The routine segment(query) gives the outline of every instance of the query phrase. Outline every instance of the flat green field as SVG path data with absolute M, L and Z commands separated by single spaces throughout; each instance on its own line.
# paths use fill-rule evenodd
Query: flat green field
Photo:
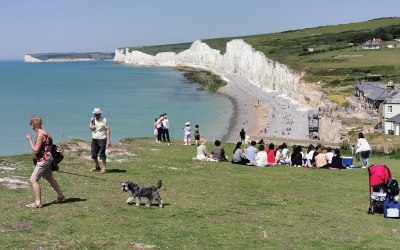
M 128 139 L 121 145 L 114 145 L 109 153 L 109 174 L 93 173 L 89 171 L 92 166 L 87 145 L 80 141 L 69 142 L 65 147 L 70 149 L 61 165 L 61 172 L 55 173 L 68 199 L 64 204 L 50 204 L 57 196 L 46 181 L 41 180 L 44 206 L 40 209 L 29 209 L 24 206 L 34 200 L 31 188 L 10 189 L 0 185 L 1 206 L 0 223 L 0 249 L 196 249 L 353 249 L 357 248 L 374 249 L 396 249 L 400 240 L 398 220 L 384 219 L 382 214 L 367 215 L 369 203 L 368 174 L 367 169 L 359 169 L 336 171 L 299 168 L 280 166 L 261 168 L 234 165 L 230 163 L 200 162 L 191 159 L 196 153 L 196 146 L 185 146 L 178 140 L 170 146 L 155 143 L 151 138 Z M 160 178 L 164 182 L 160 192 L 165 204 L 164 208 L 127 205 L 126 200 L 129 194 L 120 191 L 121 182 L 129 180 L 141 183 L 155 184 Z M 11 157 L 0 157 L 0 178 L 10 177 L 27 181 L 32 171 L 31 154 Z M 400 175 L 400 171 L 397 160 L 372 155 L 371 163 L 388 165 L 396 177 Z M 232 156 L 233 144 L 224 144 L 228 157 Z M 208 152 L 212 149 L 212 143 L 207 143 Z

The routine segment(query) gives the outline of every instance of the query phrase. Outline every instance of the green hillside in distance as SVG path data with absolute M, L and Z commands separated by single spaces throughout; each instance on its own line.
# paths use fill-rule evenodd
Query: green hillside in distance
M 74 59 L 84 59 L 105 60 L 113 60 L 115 53 L 97 52 L 78 53 L 76 52 L 69 52 L 65 53 L 44 53 L 30 54 L 32 57 L 45 61 L 49 59 L 63 59 L 67 60 Z
M 225 38 L 207 39 L 202 41 L 225 54 L 226 43 L 234 39 L 242 39 L 253 46 L 258 51 L 262 51 L 269 59 L 285 64 L 298 73 L 305 72 L 304 80 L 312 82 L 323 82 L 325 91 L 330 94 L 351 94 L 355 80 L 372 79 L 371 76 L 375 76 L 375 80 L 387 81 L 392 80 L 396 82 L 400 82 L 400 42 L 393 40 L 400 37 L 400 17 L 389 17 L 370 20 L 364 22 L 325 26 L 295 30 L 291 30 L 277 33 Z M 130 48 L 154 55 L 161 52 L 169 51 L 178 53 L 189 48 L 191 43 L 136 47 Z M 379 38 L 385 41 L 385 45 L 397 45 L 396 49 L 383 48 L 378 50 L 368 50 L 360 48 L 363 43 L 374 38 Z M 313 52 L 307 52 L 309 48 L 313 48 Z

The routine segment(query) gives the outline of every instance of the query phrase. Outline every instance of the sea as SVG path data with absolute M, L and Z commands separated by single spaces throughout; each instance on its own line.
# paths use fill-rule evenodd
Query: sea
M 93 116 L 92 112 L 95 107 L 100 107 L 109 124 L 111 132 L 111 141 L 114 145 L 124 138 L 145 137 L 153 137 L 154 121 L 160 114 L 167 113 L 171 124 L 170 133 L 173 143 L 183 143 L 183 129 L 185 122 L 190 122 L 193 131 L 195 124 L 199 125 L 202 135 L 209 140 L 221 139 L 226 134 L 233 111 L 233 106 L 227 97 L 198 91 L 198 85 L 188 81 L 181 72 L 173 68 L 161 67 L 140 67 L 115 63 L 110 61 L 70 62 L 38 63 L 28 63 L 21 61 L 0 61 L 0 129 L 0 156 L 5 156 L 32 153 L 26 137 L 28 133 L 35 137 L 35 133 L 29 125 L 30 118 L 36 114 L 43 118 L 43 127 L 53 136 L 55 143 L 74 139 L 91 140 L 91 134 L 88 125 Z

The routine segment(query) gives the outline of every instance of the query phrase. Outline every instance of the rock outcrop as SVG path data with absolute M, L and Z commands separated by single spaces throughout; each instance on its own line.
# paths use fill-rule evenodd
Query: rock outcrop
M 177 54 L 172 52 L 163 52 L 153 56 L 144 53 L 139 51 L 129 51 L 129 49 L 116 49 L 114 61 L 135 65 L 150 66 L 194 66 L 207 68 L 214 71 L 223 71 L 231 73 L 236 73 L 246 78 L 250 83 L 259 87 L 266 91 L 273 91 L 286 96 L 297 102 L 304 107 L 314 107 L 318 106 L 322 98 L 321 92 L 318 85 L 306 84 L 301 81 L 302 76 L 290 70 L 287 66 L 271 60 L 266 57 L 263 53 L 256 51 L 248 44 L 242 40 L 236 39 L 227 43 L 226 52 L 223 56 L 219 50 L 213 49 L 206 44 L 200 41 L 195 41 L 189 49 Z

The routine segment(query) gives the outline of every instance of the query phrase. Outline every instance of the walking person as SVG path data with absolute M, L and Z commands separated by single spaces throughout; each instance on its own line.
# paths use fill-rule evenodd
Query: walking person
M 30 125 L 33 130 L 37 133 L 37 137 L 35 143 L 33 143 L 31 134 L 27 134 L 27 139 L 33 152 L 35 153 L 34 164 L 35 162 L 35 167 L 30 179 L 35 196 L 35 202 L 30 204 L 26 205 L 26 207 L 31 208 L 38 208 L 42 207 L 41 193 L 41 189 L 39 181 L 41 177 L 45 178 L 56 192 L 58 196 L 54 203 L 60 203 L 65 201 L 65 197 L 59 185 L 58 181 L 54 179 L 51 168 L 51 165 L 53 161 L 53 158 L 51 153 L 52 141 L 51 135 L 45 130 L 42 127 L 42 120 L 39 116 L 35 116 L 31 118 Z
M 162 126 L 163 132 L 162 137 L 163 135 L 163 141 L 168 143 L 168 145 L 170 145 L 170 141 L 169 132 L 170 126 L 167 113 L 164 113 L 163 115 Z
M 240 141 L 242 144 L 245 143 L 246 133 L 244 130 L 244 128 L 242 128 L 239 134 L 240 136 Z
M 362 132 L 359 132 L 358 136 L 358 140 L 357 145 L 356 154 L 359 153 L 361 154 L 362 161 L 363 163 L 363 167 L 366 168 L 369 163 L 369 159 L 371 150 L 371 148 L 369 144 L 365 138 Z
M 190 122 L 186 122 L 185 125 L 184 129 L 183 127 L 184 133 L 184 145 L 191 145 L 191 131 Z
M 110 129 L 107 122 L 106 118 L 101 116 L 102 112 L 100 108 L 94 108 L 93 112 L 94 116 L 91 120 L 89 127 L 92 131 L 91 153 L 91 157 L 94 161 L 95 167 L 90 170 L 94 172 L 100 171 L 100 173 L 107 173 L 106 160 L 106 147 L 111 147 L 110 136 Z M 102 162 L 102 167 L 100 167 L 98 159 L 98 154 Z

